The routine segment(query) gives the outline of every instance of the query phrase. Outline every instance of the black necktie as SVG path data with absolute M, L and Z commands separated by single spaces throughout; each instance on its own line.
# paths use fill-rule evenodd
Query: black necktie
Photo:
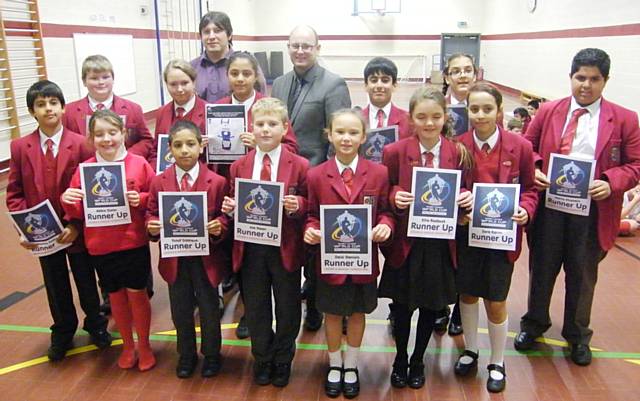
M 299 97 L 303 86 L 305 82 L 304 79 L 300 78 L 296 76 L 294 80 L 294 85 L 293 89 L 290 93 L 289 99 L 287 104 L 289 117 L 291 118 L 292 112 Z

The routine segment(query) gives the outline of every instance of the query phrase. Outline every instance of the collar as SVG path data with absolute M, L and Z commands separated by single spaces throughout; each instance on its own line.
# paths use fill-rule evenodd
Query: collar
M 384 113 L 384 118 L 388 120 L 390 115 L 391 109 L 391 102 L 388 102 L 384 107 L 380 108 L 372 104 L 369 105 L 369 117 L 372 118 L 376 118 L 377 116 L 378 110 L 382 109 Z
M 102 102 L 97 101 L 94 99 L 89 95 L 87 96 L 91 110 L 96 111 L 97 109 L 97 104 L 102 103 L 105 107 L 105 109 L 111 109 L 112 105 L 113 105 L 114 97 L 113 92 L 109 97 L 109 98 Z
M 451 93 L 450 96 L 450 104 L 452 105 L 456 105 L 461 104 L 466 105 L 466 99 L 464 99 L 461 101 L 460 101 L 455 97 L 453 93 Z
M 123 143 L 116 156 L 113 161 L 112 159 L 111 161 L 104 159 L 96 150 L 95 155 L 97 162 L 102 162 L 100 163 L 107 162 L 115 162 L 122 161 L 127 157 L 128 153 Z
M 48 139 L 52 140 L 54 144 L 54 147 L 58 147 L 60 144 L 61 139 L 64 128 L 60 126 L 59 130 L 53 135 L 50 137 L 45 134 L 41 129 L 38 129 L 40 140 L 40 144 L 43 148 L 46 146 L 45 143 Z
M 264 157 L 265 154 L 269 155 L 269 159 L 270 158 L 272 163 L 274 164 L 279 161 L 281 154 L 282 145 L 280 144 L 275 148 L 268 152 L 263 152 L 257 145 L 256 148 L 256 160 L 262 161 Z
M 184 108 L 185 110 L 184 114 L 186 115 L 187 114 L 194 108 L 196 100 L 196 95 L 194 94 L 189 101 L 188 101 L 183 105 L 178 105 L 174 100 L 174 112 L 176 112 L 177 108 L 180 107 Z
M 339 174 L 342 175 L 342 172 L 347 168 L 351 168 L 352 171 L 355 176 L 356 170 L 356 168 L 358 164 L 359 157 L 357 154 L 355 157 L 349 165 L 345 165 L 341 162 L 339 160 L 336 156 L 335 161 L 337 165 Z
M 255 89 L 254 91 L 253 89 L 252 94 L 249 98 L 244 101 L 240 101 L 234 96 L 236 95 L 231 94 L 231 104 L 244 104 L 245 106 L 245 110 L 249 111 L 255 100 L 256 93 Z
M 199 175 L 199 162 L 196 162 L 196 163 L 190 170 L 186 171 L 181 168 L 176 164 L 175 165 L 176 171 L 176 175 L 178 182 L 179 183 L 180 183 L 184 174 L 188 173 L 190 178 L 192 181 L 192 183 L 195 183 Z
M 483 141 L 478 138 L 475 129 L 473 132 L 473 139 L 478 149 L 481 149 L 484 143 L 490 144 L 489 145 L 491 150 L 494 149 L 494 148 L 497 143 L 499 136 L 499 130 L 497 126 L 496 125 L 495 131 L 491 134 L 487 140 Z
M 600 109 L 602 98 L 602 97 L 598 98 L 596 101 L 591 104 L 586 106 L 582 106 L 578 104 L 574 97 L 572 95 L 569 113 L 570 116 L 572 114 L 574 110 L 582 108 L 587 109 L 591 117 L 595 116 L 598 112 Z
M 438 141 L 431 149 L 427 149 L 419 140 L 420 151 L 421 155 L 425 152 L 431 152 L 434 156 L 435 157 L 439 157 L 442 142 L 440 138 L 438 138 Z
M 208 64 L 216 66 L 225 65 L 227 58 L 233 53 L 233 49 L 230 45 L 225 55 L 219 60 L 217 62 L 213 62 L 208 56 L 205 49 L 203 51 L 200 57 L 200 65 L 205 67 L 207 63 Z
M 314 76 L 318 68 L 318 64 L 316 60 L 316 63 L 307 70 L 301 75 L 300 75 L 294 70 L 294 74 L 296 78 L 301 79 L 305 81 L 305 83 L 309 83 L 311 80 L 310 78 Z

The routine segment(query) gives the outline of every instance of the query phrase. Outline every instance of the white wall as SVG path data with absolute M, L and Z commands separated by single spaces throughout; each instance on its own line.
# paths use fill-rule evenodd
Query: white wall
M 531 91 L 550 98 L 569 96 L 569 75 L 572 57 L 582 48 L 595 47 L 605 50 L 612 59 L 610 78 L 603 96 L 640 113 L 640 100 L 636 95 L 640 90 L 640 36 L 610 36 L 521 40 L 484 40 L 481 46 L 482 58 L 485 69 L 485 78 L 517 89 Z M 606 10 L 600 0 L 566 1 L 538 0 L 538 9 L 533 13 L 528 13 L 525 0 L 515 4 L 509 0 L 489 0 L 487 8 L 492 12 L 486 13 L 484 34 L 501 34 L 587 28 L 617 25 L 637 24 L 640 13 L 640 2 L 631 0 L 610 0 L 606 2 Z

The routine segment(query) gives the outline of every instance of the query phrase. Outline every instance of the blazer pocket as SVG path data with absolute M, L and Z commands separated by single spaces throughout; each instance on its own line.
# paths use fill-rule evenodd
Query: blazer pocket
M 621 149 L 622 141 L 619 139 L 611 139 L 608 143 L 603 154 L 604 158 L 605 166 L 613 167 L 614 166 L 619 166 L 621 163 Z

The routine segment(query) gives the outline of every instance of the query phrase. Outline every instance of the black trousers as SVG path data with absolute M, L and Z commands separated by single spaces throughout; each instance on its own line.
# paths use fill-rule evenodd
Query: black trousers
M 545 332 L 551 325 L 549 310 L 554 284 L 562 266 L 565 272 L 565 302 L 562 335 L 570 344 L 589 344 L 593 332 L 589 327 L 591 311 L 599 264 L 606 254 L 599 246 L 597 222 L 597 205 L 592 201 L 589 216 L 579 216 L 548 209 L 541 202 L 528 238 L 530 250 L 529 268 L 530 272 L 528 311 L 521 319 L 521 329 L 537 336 Z
M 72 340 L 78 325 L 78 320 L 73 300 L 73 295 L 69 275 L 69 265 L 73 276 L 81 307 L 85 315 L 83 329 L 91 333 L 102 329 L 106 329 L 108 321 L 99 311 L 100 301 L 97 288 L 94 269 L 89 256 L 86 252 L 76 253 L 69 253 L 65 250 L 61 250 L 53 254 L 39 258 L 51 314 L 54 323 L 51 327 L 51 342 L 57 344 L 67 344 Z
M 221 349 L 221 339 L 220 314 L 218 306 L 218 295 L 217 288 L 212 286 L 208 279 L 200 257 L 181 257 L 178 261 L 178 274 L 175 282 L 169 286 L 169 295 L 172 319 L 177 333 L 177 350 L 181 358 L 191 358 L 197 355 L 195 324 L 194 313 L 196 304 L 199 309 L 201 336 L 201 353 L 205 356 L 218 357 Z
M 289 272 L 283 268 L 279 248 L 270 246 L 245 243 L 244 256 L 240 273 L 242 277 L 245 300 L 245 317 L 251 334 L 252 354 L 257 362 L 291 363 L 295 353 L 295 340 L 299 332 L 301 315 L 300 286 L 300 270 Z M 274 334 L 272 327 L 273 315 L 272 310 L 272 289 L 275 302 L 276 329 Z

